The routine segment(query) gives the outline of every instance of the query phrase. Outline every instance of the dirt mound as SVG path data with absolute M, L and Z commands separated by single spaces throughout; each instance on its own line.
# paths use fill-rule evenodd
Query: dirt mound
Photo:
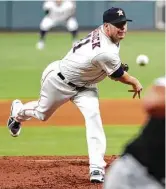
M 89 180 L 88 158 L 84 156 L 66 156 L 68 157 L 60 156 L 44 156 L 30 157 L 24 156 L 26 157 L 0 157 L 0 188 L 3 189 L 62 189 L 102 189 L 102 184 L 91 184 Z M 105 157 L 106 162 L 110 165 L 112 161 L 118 157 L 116 156 Z

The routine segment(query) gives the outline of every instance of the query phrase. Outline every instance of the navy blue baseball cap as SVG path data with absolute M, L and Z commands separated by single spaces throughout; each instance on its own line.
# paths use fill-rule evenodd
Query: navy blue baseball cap
M 104 12 L 103 17 L 103 23 L 111 23 L 113 25 L 121 22 L 125 22 L 127 21 L 131 22 L 133 20 L 126 18 L 126 17 L 125 13 L 123 9 L 119 8 L 118 8 L 113 7 L 109 9 Z

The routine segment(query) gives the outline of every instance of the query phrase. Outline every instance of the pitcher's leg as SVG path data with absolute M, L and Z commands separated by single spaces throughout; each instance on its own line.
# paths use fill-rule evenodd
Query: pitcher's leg
M 20 121 L 20 122 L 28 120 L 32 118 L 33 116 L 34 118 L 34 111 L 35 109 L 38 105 L 38 101 L 32 101 L 27 103 L 26 103 L 22 105 L 22 106 L 18 112 L 16 118 L 16 120 Z M 25 113 L 24 110 L 25 111 L 27 111 L 26 115 Z
M 16 116 L 16 120 L 18 120 L 20 122 L 30 119 L 32 117 L 33 117 L 39 120 L 44 121 L 48 120 L 49 117 L 53 114 L 56 109 L 57 107 L 58 109 L 57 103 L 56 106 L 49 107 L 48 106 L 46 111 L 40 104 L 39 101 L 31 101 L 33 102 L 29 102 L 25 104 L 23 104 L 23 105 L 19 112 L 18 113 L 17 118 Z M 47 99 L 42 99 L 42 101 L 40 97 L 40 101 L 42 102 L 43 100 L 45 104 L 46 103 Z
M 35 101 L 29 102 L 23 105 L 19 112 L 17 117 L 18 121 L 23 121 L 27 119 L 28 118 L 33 117 L 38 119 L 42 121 L 46 121 L 55 111 L 55 110 L 70 99 L 76 92 L 71 89 L 71 91 L 70 92 L 70 87 L 67 85 L 58 77 L 56 72 L 54 66 L 58 66 L 58 62 L 54 62 L 48 66 L 44 71 L 42 75 L 41 82 L 41 86 L 40 97 L 38 101 Z
M 74 99 L 73 101 L 78 107 L 82 113 L 85 119 L 86 131 L 86 135 L 88 147 L 89 158 L 90 168 L 90 172 L 97 170 L 101 171 L 104 175 L 104 169 L 106 165 L 105 160 L 104 162 L 104 157 L 106 149 L 106 141 L 105 134 L 103 128 L 100 114 L 98 98 L 97 91 L 92 91 L 87 90 L 78 94 Z
M 16 119 L 21 122 L 27 120 L 27 118 L 33 117 L 39 120 L 43 121 L 47 121 L 52 114 L 56 111 L 56 109 L 66 102 L 70 99 L 67 95 L 63 97 L 63 96 L 60 91 L 59 91 L 55 88 L 48 89 L 52 86 L 50 85 L 46 85 L 45 91 L 42 90 L 41 93 L 40 99 L 37 101 L 35 101 L 29 102 L 23 105 L 23 106 L 18 113 L 18 117 Z M 50 93 L 50 89 L 51 91 L 54 93 Z
M 21 101 L 19 100 L 14 100 L 12 103 L 11 108 L 10 115 L 7 122 L 7 126 L 11 135 L 14 137 L 19 136 L 21 129 L 21 122 L 29 119 L 32 117 L 36 118 L 42 121 L 46 121 L 55 111 L 57 108 L 66 102 L 73 96 L 78 92 L 74 91 L 73 90 L 73 89 L 65 83 L 57 76 L 57 72 L 59 72 L 59 70 L 54 70 L 53 68 L 59 65 L 58 64 L 57 62 L 51 64 L 47 67 L 43 73 L 41 81 L 41 86 L 40 99 L 37 101 L 30 102 L 23 105 Z

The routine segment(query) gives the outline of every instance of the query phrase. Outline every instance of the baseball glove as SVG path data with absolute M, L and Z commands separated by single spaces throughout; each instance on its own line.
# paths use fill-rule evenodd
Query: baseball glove
M 121 63 L 121 65 L 124 71 L 128 72 L 129 68 L 128 64 L 125 64 Z

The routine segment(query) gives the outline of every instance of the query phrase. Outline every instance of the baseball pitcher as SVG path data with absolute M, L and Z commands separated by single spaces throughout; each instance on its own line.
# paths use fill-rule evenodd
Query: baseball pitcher
M 73 39 L 73 43 L 75 42 L 77 37 L 78 31 L 78 23 L 75 16 L 76 4 L 74 1 L 64 0 L 55 0 L 53 1 L 45 1 L 43 5 L 43 9 L 45 13 L 45 15 L 40 24 L 40 37 L 39 41 L 36 46 L 38 50 L 39 49 L 43 49 L 45 45 L 45 37 L 47 33 L 50 29 L 59 25 L 64 24 L 69 32 L 71 33 Z
M 85 119 L 87 144 L 88 145 L 90 177 L 90 182 L 104 182 L 105 167 L 106 165 L 104 158 L 106 147 L 106 140 L 103 128 L 100 114 L 98 92 L 96 84 L 98 83 L 108 76 L 112 80 L 120 81 L 120 82 L 131 86 L 134 93 L 133 98 L 141 94 L 142 86 L 136 78 L 129 75 L 126 68 L 122 63 L 119 56 L 120 45 L 119 42 L 125 37 L 127 30 L 127 21 L 132 21 L 126 18 L 124 10 L 120 8 L 112 8 L 104 12 L 103 17 L 103 25 L 102 25 L 93 31 L 85 38 L 76 43 L 75 45 L 62 60 L 59 60 L 52 63 L 44 70 L 41 81 L 41 86 L 40 97 L 38 101 L 34 101 L 23 105 L 20 100 L 14 100 L 11 109 L 11 116 L 9 117 L 8 126 L 10 132 L 12 136 L 18 136 L 21 128 L 21 122 L 33 117 L 40 120 L 45 121 L 63 104 L 70 100 L 79 108 Z

